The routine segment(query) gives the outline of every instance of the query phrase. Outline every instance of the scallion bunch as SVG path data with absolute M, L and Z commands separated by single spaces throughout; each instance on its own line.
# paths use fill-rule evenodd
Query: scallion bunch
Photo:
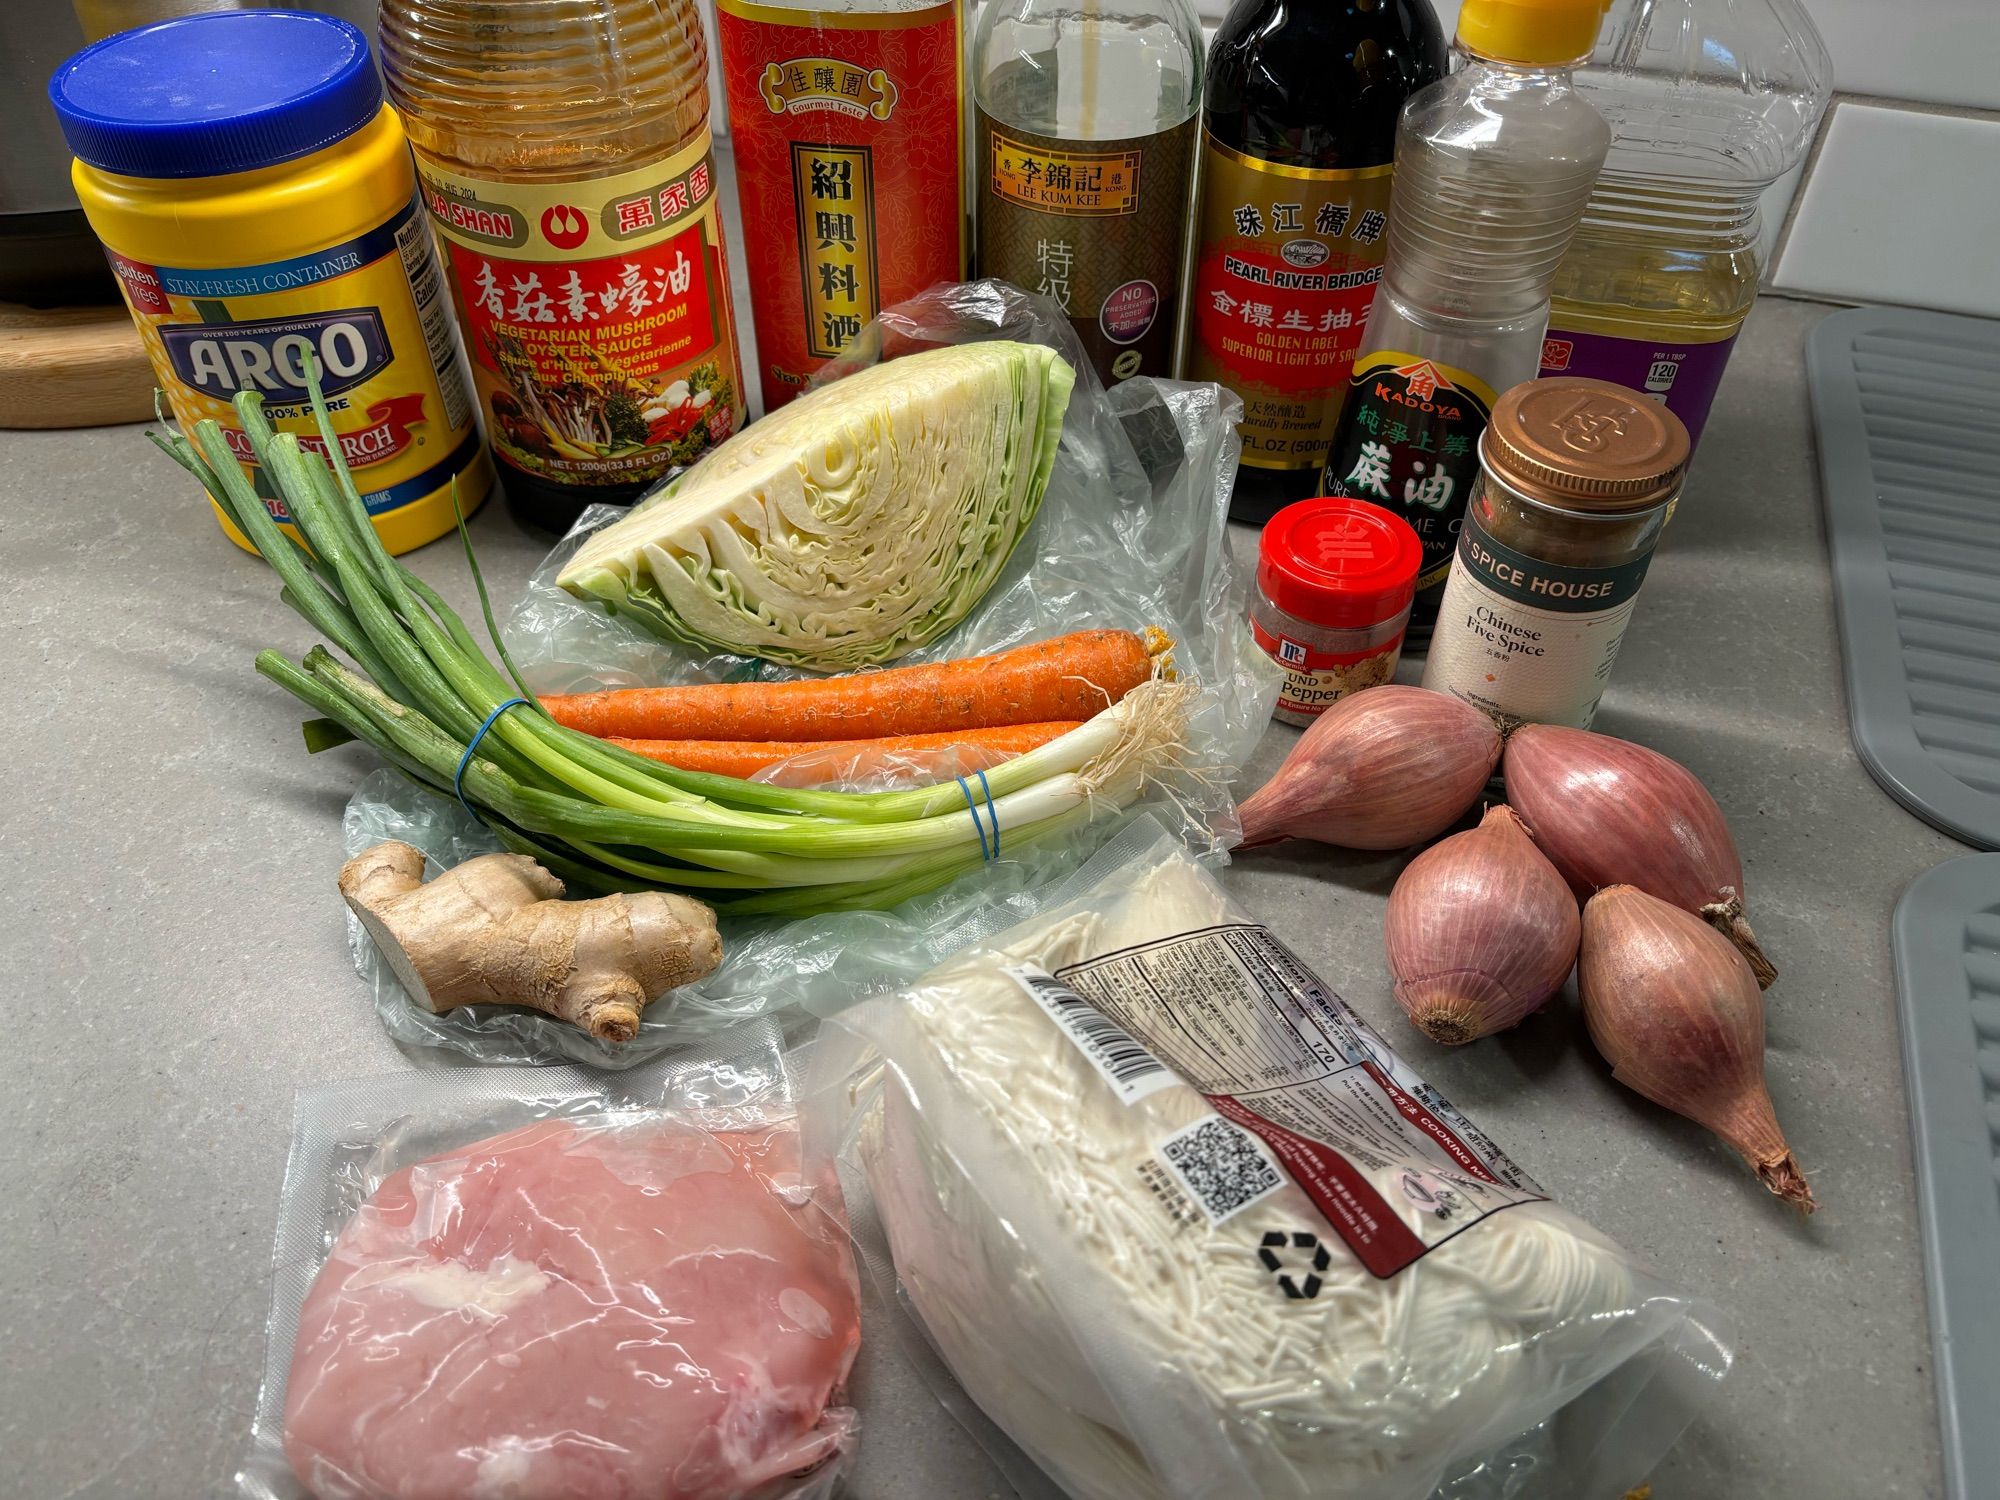
M 305 724 L 309 750 L 362 739 L 413 780 L 446 797 L 458 789 L 505 846 L 538 860 L 581 894 L 658 887 L 693 892 L 731 916 L 884 907 L 947 882 L 988 859 L 995 839 L 1008 851 L 1129 802 L 1176 759 L 1195 689 L 1183 682 L 1147 682 L 1075 731 L 987 771 L 972 811 L 959 781 L 882 794 L 803 790 L 675 769 L 557 724 L 545 714 L 500 645 L 483 583 L 473 562 L 487 628 L 504 669 L 496 668 L 443 598 L 386 552 L 369 520 L 314 380 L 312 393 L 325 459 L 271 426 L 255 394 L 239 394 L 234 406 L 257 463 L 306 541 L 303 546 L 282 531 L 252 487 L 215 421 L 154 441 L 194 474 L 282 580 L 281 598 L 319 630 L 336 651 L 317 645 L 297 664 L 273 649 L 258 654 L 256 667 L 322 716 Z M 490 714 L 514 697 L 528 701 L 499 713 L 468 759 L 466 749 Z

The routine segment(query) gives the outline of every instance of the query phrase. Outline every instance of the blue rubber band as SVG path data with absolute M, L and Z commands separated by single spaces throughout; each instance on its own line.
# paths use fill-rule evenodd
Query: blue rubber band
M 980 817 L 978 804 L 964 776 L 955 777 L 964 796 L 978 836 L 983 860 L 990 863 L 999 857 L 999 827 L 990 786 L 984 770 L 976 772 L 985 796 L 987 817 L 991 830 L 991 839 L 989 844 L 988 829 Z
M 463 794 L 463 779 L 478 745 L 502 713 L 515 706 L 528 706 L 528 700 L 517 697 L 501 703 L 488 714 L 468 743 L 457 766 L 453 783 L 454 794 L 469 815 L 477 821 L 484 821 Z

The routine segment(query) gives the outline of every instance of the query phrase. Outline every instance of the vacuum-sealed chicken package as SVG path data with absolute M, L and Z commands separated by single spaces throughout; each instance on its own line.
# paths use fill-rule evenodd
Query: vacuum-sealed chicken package
M 1562 1208 L 1487 1135 L 1426 1083 L 1273 933 L 1232 906 L 1209 871 L 1141 820 L 1100 852 L 1044 913 L 946 960 L 906 991 L 845 1010 L 818 1044 L 810 1128 L 838 1139 L 861 1244 L 878 1224 L 901 1303 L 978 1408 L 1076 1500 L 1386 1500 L 1605 1497 L 1639 1482 L 1730 1362 L 1710 1310 L 1666 1285 L 1605 1236 Z
M 281 1218 L 269 1357 L 251 1453 L 237 1481 L 244 1495 L 273 1500 L 824 1500 L 856 1431 L 842 1391 L 859 1344 L 858 1282 L 832 1168 L 802 1158 L 788 1070 L 774 1026 L 727 1033 L 705 1052 L 605 1080 L 570 1069 L 412 1073 L 302 1093 Z

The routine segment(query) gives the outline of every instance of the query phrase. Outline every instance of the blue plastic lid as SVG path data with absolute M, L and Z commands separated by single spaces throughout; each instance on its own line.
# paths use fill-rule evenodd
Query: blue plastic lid
M 383 98 L 365 37 L 355 26 L 332 16 L 303 12 L 262 10 L 201 13 L 120 32 L 83 49 L 56 68 L 48 89 L 66 141 L 78 159 L 107 172 L 137 178 L 185 178 L 248 171 L 309 155 L 356 131 L 377 116 Z

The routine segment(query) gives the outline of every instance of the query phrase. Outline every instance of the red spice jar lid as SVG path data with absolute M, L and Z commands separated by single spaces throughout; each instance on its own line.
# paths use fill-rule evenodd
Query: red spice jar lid
M 1368 628 L 1396 615 L 1412 601 L 1422 557 L 1422 543 L 1406 521 L 1379 506 L 1353 498 L 1321 497 L 1295 502 L 1278 511 L 1262 532 L 1257 586 L 1280 610 L 1304 621 L 1334 628 Z

